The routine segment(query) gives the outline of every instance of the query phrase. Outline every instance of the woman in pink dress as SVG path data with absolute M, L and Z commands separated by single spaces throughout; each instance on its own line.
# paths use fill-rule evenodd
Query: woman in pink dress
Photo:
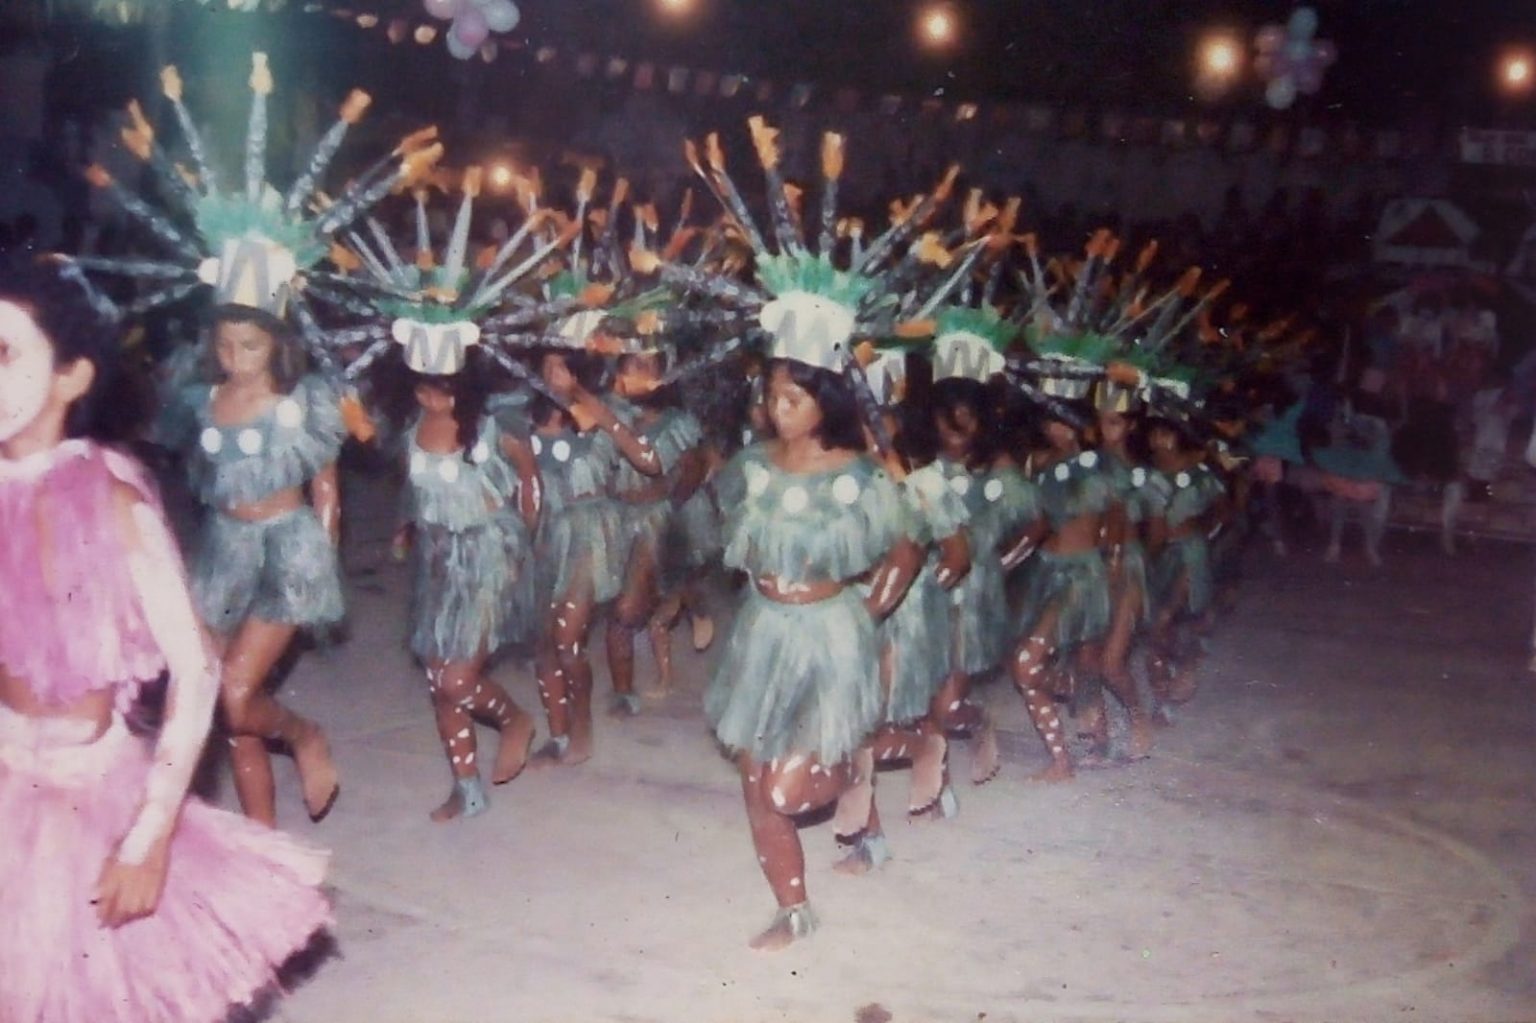
M 218 1020 L 276 989 L 278 968 L 324 933 L 332 917 L 320 887 L 328 856 L 267 828 L 189 798 L 188 791 L 219 694 L 217 658 L 193 611 L 180 556 L 151 484 L 137 462 L 87 437 L 118 343 L 73 265 L 56 263 L 0 267 L 0 534 L 0 588 L 6 595 L 6 613 L 0 616 L 0 956 L 0 1018 L 9 1023 L 94 1023 L 105 1020 L 163 1023 Z M 124 722 L 144 683 L 167 676 L 164 720 L 154 741 L 136 736 Z

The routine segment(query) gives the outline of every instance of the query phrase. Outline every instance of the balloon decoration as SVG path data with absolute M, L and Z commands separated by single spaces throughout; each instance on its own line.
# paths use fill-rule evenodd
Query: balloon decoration
M 424 0 L 425 11 L 432 17 L 452 23 L 446 34 L 448 51 L 459 60 L 467 60 L 479 52 L 493 34 L 509 33 L 519 22 L 520 14 L 518 7 L 510 0 Z
M 1316 93 L 1321 86 L 1324 73 L 1337 59 L 1337 49 L 1331 41 L 1314 39 L 1318 26 L 1318 16 L 1314 8 L 1302 6 L 1296 9 L 1285 26 L 1269 25 L 1260 30 L 1256 38 L 1257 56 L 1256 67 L 1260 75 L 1267 81 L 1266 100 L 1273 109 L 1288 109 L 1299 95 Z

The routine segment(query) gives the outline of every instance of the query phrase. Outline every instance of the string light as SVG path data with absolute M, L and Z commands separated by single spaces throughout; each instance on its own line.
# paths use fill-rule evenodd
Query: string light
M 1207 34 L 1200 40 L 1196 52 L 1196 62 L 1194 87 L 1197 94 L 1206 101 L 1215 101 L 1231 87 L 1242 72 L 1244 49 L 1236 36 L 1226 31 L 1215 31 Z
M 1523 94 L 1529 92 L 1536 81 L 1536 61 L 1529 52 L 1512 52 L 1504 55 L 1499 65 L 1499 76 L 1501 84 L 1506 91 L 1513 94 Z
M 954 41 L 960 30 L 960 24 L 953 8 L 946 4 L 934 4 L 926 8 L 918 18 L 918 32 L 926 44 L 936 47 L 947 46 Z

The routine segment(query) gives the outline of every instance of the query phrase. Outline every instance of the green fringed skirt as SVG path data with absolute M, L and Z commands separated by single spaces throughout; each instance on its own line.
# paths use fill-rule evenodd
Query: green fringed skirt
M 907 724 L 926 715 L 934 696 L 951 671 L 950 628 L 950 594 L 942 589 L 937 580 L 936 557 L 931 556 L 897 608 L 880 624 L 879 633 L 882 649 L 889 650 L 891 669 L 884 718 L 886 723 Z
M 1192 536 L 1170 541 L 1152 565 L 1150 582 L 1154 600 L 1160 610 L 1166 608 L 1180 579 L 1187 578 L 1188 594 L 1183 606 L 1175 609 L 1179 614 L 1200 615 L 1210 608 L 1213 592 L 1213 578 L 1210 545 L 1205 536 L 1198 533 Z
M 191 586 L 196 607 L 207 627 L 219 635 L 231 632 L 248 618 L 309 628 L 335 624 L 345 615 L 336 549 L 312 508 L 306 506 L 257 522 L 247 522 L 213 511 L 206 517 L 191 568 Z
M 458 531 L 431 525 L 417 525 L 412 554 L 409 649 L 423 661 L 462 661 L 530 640 L 535 618 L 533 576 L 526 524 L 513 510 L 504 508 L 482 525 Z
M 704 696 L 705 715 L 719 741 L 732 752 L 745 752 L 761 763 L 796 754 L 814 754 L 823 765 L 832 765 L 848 757 L 882 721 L 882 701 L 876 627 L 856 588 L 846 588 L 828 600 L 799 605 L 771 601 L 749 586 L 732 624 L 728 639 Z
M 1055 608 L 1058 613 L 1055 641 L 1056 649 L 1067 649 L 1102 637 L 1107 630 L 1111 619 L 1111 603 L 1108 572 L 1102 555 L 1097 549 L 1069 554 L 1058 554 L 1043 550 L 1037 551 L 1031 561 L 1023 605 L 1027 626 L 1022 634 L 1027 635 L 1048 609 Z

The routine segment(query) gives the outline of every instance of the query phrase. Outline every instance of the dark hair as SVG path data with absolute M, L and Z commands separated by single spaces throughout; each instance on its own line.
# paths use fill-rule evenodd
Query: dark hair
M 282 319 L 268 312 L 252 307 L 235 304 L 223 304 L 212 308 L 206 322 L 204 360 L 204 376 L 211 383 L 222 383 L 226 377 L 219 364 L 214 342 L 217 329 L 222 324 L 252 325 L 266 333 L 274 340 L 274 350 L 270 369 L 274 388 L 278 394 L 289 394 L 308 371 L 308 356 L 292 328 Z
M 579 349 L 551 347 L 541 347 L 532 350 L 529 359 L 531 373 L 537 377 L 542 373 L 542 362 L 547 355 L 554 354 L 563 357 L 569 370 L 583 388 L 595 394 L 604 390 L 606 368 L 602 357 Z M 535 392 L 529 404 L 529 416 L 532 425 L 536 426 L 546 421 L 552 413 L 559 412 L 566 421 L 570 422 L 568 414 L 547 397 Z
M 963 378 L 947 378 L 938 381 L 933 385 L 931 396 L 932 419 L 941 419 L 952 428 L 959 428 L 956 417 L 960 407 L 969 408 L 978 422 L 969 459 L 969 468 L 989 467 L 995 458 L 1002 440 L 996 419 L 996 395 L 982 382 Z
M 1097 421 L 1097 410 L 1089 400 L 1081 398 L 1070 399 L 1056 397 L 1051 403 L 1039 406 L 1042 423 L 1059 422 L 1074 430 L 1081 439 Z
M 465 460 L 469 460 L 478 437 L 487 402 L 496 382 L 493 368 L 483 364 L 479 351 L 472 348 L 466 352 L 465 364 L 460 372 L 450 375 L 425 374 L 412 370 L 400 355 L 393 353 L 377 361 L 368 373 L 368 384 L 372 399 L 395 435 L 402 434 L 420 409 L 414 393 L 417 387 L 423 385 L 439 390 L 453 398 L 453 415 L 457 428 L 457 439 Z
M 789 359 L 772 359 L 768 367 L 769 376 L 777 367 L 783 367 L 793 382 L 812 396 L 821 412 L 822 420 L 815 432 L 815 436 L 826 448 L 865 451 L 862 419 L 851 386 L 840 374 Z
M 62 258 L 24 256 L 0 262 L 0 299 L 26 307 L 52 346 L 54 367 L 64 368 L 84 358 L 95 369 L 90 388 L 66 412 L 65 430 L 68 437 L 87 437 L 113 443 L 131 439 L 149 407 L 143 386 L 135 386 L 135 377 L 125 371 L 119 324 L 107 314 L 79 269 Z

